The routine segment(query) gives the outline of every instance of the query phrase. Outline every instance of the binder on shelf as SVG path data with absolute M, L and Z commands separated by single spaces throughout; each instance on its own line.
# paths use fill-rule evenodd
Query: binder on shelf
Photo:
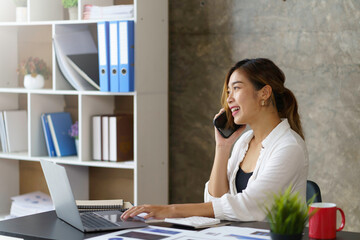
M 109 40 L 108 36 L 109 28 L 109 23 L 107 22 L 98 22 L 97 26 L 98 42 L 98 55 L 99 69 L 100 91 L 104 91 L 106 92 L 110 90 L 110 86 L 109 63 Z
M 72 121 L 70 113 L 66 112 L 58 112 L 56 113 L 48 113 L 47 116 L 50 130 L 55 149 L 56 153 L 56 156 L 60 157 L 63 156 L 76 155 L 77 153 L 75 143 L 75 139 L 69 135 L 69 131 L 72 125 Z
M 93 133 L 92 137 L 93 147 L 93 160 L 101 161 L 102 159 L 102 133 L 101 120 L 101 116 L 93 116 L 92 119 Z
M 120 92 L 129 92 L 134 91 L 134 21 L 119 21 L 118 25 L 119 29 L 118 33 L 119 35 L 119 70 L 120 88 Z
M 7 140 L 7 136 L 6 132 L 5 125 L 3 117 L 3 113 L 1 110 L 0 115 L 0 136 L 2 152 L 6 153 L 7 151 L 8 153 Z
M 46 113 L 42 113 L 44 114 L 41 114 L 41 120 L 44 134 L 47 150 L 49 158 L 50 157 L 54 157 L 56 156 L 56 152 L 54 146 L 54 144 L 52 138 L 51 133 L 48 122 L 47 114 Z
M 133 160 L 133 114 L 121 114 L 119 115 L 109 116 L 109 160 L 114 162 L 119 161 Z
M 120 88 L 119 83 L 120 85 L 118 70 L 119 72 L 119 49 L 118 51 L 119 42 L 118 37 L 119 39 L 118 30 L 118 21 L 112 21 L 110 22 L 109 23 L 109 46 L 110 66 L 110 91 L 113 92 L 119 92 Z
M 4 124 L 6 133 L 7 140 L 8 152 L 15 152 L 26 151 L 28 150 L 28 146 L 27 142 L 28 138 L 28 133 L 27 114 L 26 110 L 12 110 L 10 111 L 3 111 Z
M 102 137 L 102 160 L 105 161 L 109 161 L 109 120 L 109 116 L 108 115 L 104 115 L 102 116 L 101 117 Z

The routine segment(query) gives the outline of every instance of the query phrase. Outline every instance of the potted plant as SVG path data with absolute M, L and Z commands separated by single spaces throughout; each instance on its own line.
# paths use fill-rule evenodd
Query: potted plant
M 17 71 L 24 76 L 24 87 L 30 89 L 38 89 L 43 87 L 44 85 L 44 79 L 48 79 L 50 75 L 50 70 L 48 66 L 46 65 L 45 61 L 37 57 L 29 57 L 28 59 L 21 62 Z
M 273 195 L 273 201 L 272 205 L 265 207 L 265 211 L 267 219 L 270 224 L 270 233 L 271 239 L 276 240 L 298 240 L 302 239 L 303 231 L 305 225 L 308 220 L 314 213 L 309 214 L 309 209 L 308 205 L 313 202 L 315 196 L 307 202 L 309 203 L 306 204 L 299 195 L 299 193 L 291 193 L 291 185 L 285 191 Z
M 62 0 L 62 5 L 63 3 L 64 8 L 68 8 L 69 15 L 69 19 L 72 20 L 77 20 L 78 18 L 78 0 Z
M 27 21 L 27 0 L 13 0 L 16 7 L 16 21 L 19 22 L 23 22 Z

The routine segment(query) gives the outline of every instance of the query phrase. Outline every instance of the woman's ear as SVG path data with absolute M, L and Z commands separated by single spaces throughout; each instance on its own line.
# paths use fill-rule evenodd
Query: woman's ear
M 261 99 L 262 99 L 266 101 L 270 98 L 272 93 L 272 89 L 270 85 L 266 85 L 261 89 L 260 90 L 260 95 Z

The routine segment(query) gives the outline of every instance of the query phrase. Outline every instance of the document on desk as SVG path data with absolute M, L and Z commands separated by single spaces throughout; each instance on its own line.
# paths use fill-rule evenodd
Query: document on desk
M 219 227 L 209 228 L 198 232 L 196 236 L 200 239 L 218 239 L 241 240 L 262 240 L 266 239 L 266 240 L 270 239 L 270 231 L 265 229 L 250 228 L 246 227 L 226 226 L 222 226 L 224 227 Z M 185 238 L 183 239 L 179 238 L 179 240 L 189 240 L 192 238 Z
M 174 228 L 170 228 L 154 226 L 149 226 L 149 227 L 137 229 L 133 229 L 118 231 L 88 239 L 89 240 L 101 240 L 120 239 L 124 240 L 143 239 L 160 240 L 158 239 L 181 240 L 213 240 L 217 239 L 232 240 L 270 240 L 270 234 L 269 230 L 252 228 L 238 227 L 228 226 L 218 227 L 214 227 L 210 228 L 200 231 L 193 231 Z
M 92 238 L 88 238 L 87 240 L 101 240 L 120 239 L 125 240 L 142 239 L 146 240 L 150 239 L 152 240 L 167 239 L 177 239 L 182 236 L 191 235 L 192 231 L 180 229 L 162 227 L 154 226 L 148 226 L 150 227 L 135 229 L 131 229 L 113 232 L 108 234 L 103 235 Z
M 25 240 L 22 238 L 12 237 L 8 236 L 0 235 L 0 240 Z

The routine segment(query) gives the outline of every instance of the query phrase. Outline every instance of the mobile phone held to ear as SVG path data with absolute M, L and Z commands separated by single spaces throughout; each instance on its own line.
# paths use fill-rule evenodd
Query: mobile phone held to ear
M 228 120 L 226 114 L 226 112 L 224 112 L 221 114 L 216 118 L 213 121 L 214 126 L 215 126 L 221 135 L 221 136 L 225 138 L 229 138 L 236 130 L 242 126 L 243 125 L 240 125 L 234 124 L 234 128 L 228 127 L 226 127 L 226 124 Z

